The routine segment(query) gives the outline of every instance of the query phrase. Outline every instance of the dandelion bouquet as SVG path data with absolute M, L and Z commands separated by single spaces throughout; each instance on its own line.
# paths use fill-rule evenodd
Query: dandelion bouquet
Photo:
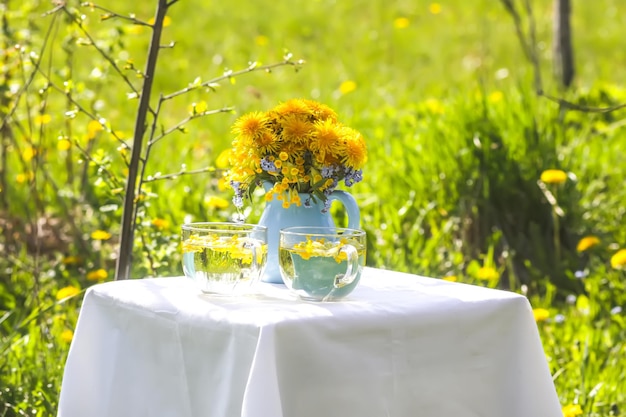
M 289 208 L 292 204 L 308 206 L 317 199 L 325 202 L 325 210 L 329 205 L 328 197 L 342 181 L 349 187 L 362 180 L 362 168 L 367 159 L 367 151 L 365 141 L 359 132 L 340 123 L 336 114 L 330 107 L 312 100 L 302 99 L 292 99 L 280 104 L 266 112 L 253 112 L 245 114 L 236 120 L 232 129 L 235 136 L 229 158 L 230 168 L 226 174 L 226 179 L 235 192 L 233 202 L 239 208 L 243 206 L 243 198 L 250 195 L 258 186 L 265 182 L 272 185 L 265 193 L 266 202 L 275 199 L 282 201 L 283 208 Z M 308 198 L 301 202 L 300 193 L 310 194 Z

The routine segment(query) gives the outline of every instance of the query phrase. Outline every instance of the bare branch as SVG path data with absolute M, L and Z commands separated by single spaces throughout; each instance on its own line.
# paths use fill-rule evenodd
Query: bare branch
M 105 12 L 105 14 L 101 18 L 102 20 L 106 20 L 110 19 L 115 18 L 128 21 L 136 25 L 152 27 L 150 23 L 137 19 L 134 15 L 127 16 L 119 14 L 113 11 L 101 6 L 91 2 L 84 2 L 80 4 L 83 7 L 87 7 Z
M 251 63 L 247 68 L 237 71 L 226 71 L 223 75 L 202 83 L 191 85 L 183 89 L 164 96 L 162 100 L 169 100 L 173 98 L 199 88 L 206 88 L 204 87 L 212 88 L 221 81 L 232 78 L 255 71 L 260 71 L 264 70 L 269 72 L 273 69 L 277 67 L 288 65 L 298 68 L 304 64 L 304 60 L 292 61 L 290 57 L 286 57 L 284 60 L 276 63 L 259 66 L 255 63 Z
M 190 175 L 194 175 L 201 174 L 209 172 L 215 172 L 215 168 L 211 167 L 188 171 L 183 167 L 179 172 L 162 175 L 158 175 L 156 174 L 152 176 L 148 176 L 144 181 L 146 183 L 158 181 L 163 180 L 175 179 L 181 176 Z
M 180 129 L 185 125 L 192 120 L 202 117 L 215 114 L 229 112 L 231 112 L 235 109 L 229 107 L 213 110 L 209 110 L 191 115 L 165 131 L 160 135 L 153 138 L 149 143 L 151 145 L 155 144 L 166 136 Z

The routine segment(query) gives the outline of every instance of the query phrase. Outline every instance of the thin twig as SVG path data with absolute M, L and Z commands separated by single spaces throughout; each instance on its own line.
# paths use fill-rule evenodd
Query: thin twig
M 181 176 L 190 175 L 195 175 L 210 172 L 214 172 L 216 168 L 210 167 L 204 168 L 195 170 L 187 171 L 186 169 L 182 169 L 179 172 L 161 175 L 148 176 L 143 182 L 146 183 L 158 181 L 162 180 L 175 179 Z
M 219 108 L 221 109 L 210 110 L 194 114 L 189 116 L 178 123 L 174 126 L 166 130 L 160 135 L 149 141 L 149 145 L 153 145 L 162 139 L 166 136 L 180 129 L 185 125 L 191 121 L 198 118 L 210 115 L 221 113 L 231 112 L 235 109 L 231 107 Z
M 140 20 L 134 17 L 134 15 L 129 16 L 121 15 L 113 11 L 101 6 L 91 2 L 83 2 L 80 7 L 87 7 L 105 12 L 106 14 L 102 20 L 106 20 L 108 19 L 115 18 L 128 21 L 136 25 L 152 27 L 150 23 Z
M 290 65 L 298 68 L 304 64 L 304 60 L 292 61 L 289 56 L 282 61 L 276 63 L 259 66 L 255 63 L 253 63 L 244 69 L 236 71 L 226 71 L 223 75 L 202 83 L 192 85 L 180 90 L 164 96 L 163 101 L 168 100 L 196 89 L 207 87 L 212 89 L 221 81 L 239 76 L 250 72 L 263 70 L 268 71 L 281 66 Z

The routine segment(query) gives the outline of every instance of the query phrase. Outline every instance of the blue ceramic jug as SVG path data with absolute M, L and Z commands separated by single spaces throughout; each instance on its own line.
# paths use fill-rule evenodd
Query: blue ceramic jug
M 267 263 L 261 281 L 271 283 L 283 283 L 280 272 L 278 255 L 279 243 L 279 230 L 287 227 L 302 226 L 335 227 L 335 223 L 329 212 L 323 212 L 324 203 L 318 199 L 314 202 L 309 194 L 299 194 L 303 204 L 299 207 L 293 204 L 288 208 L 283 208 L 281 201 L 275 198 L 267 203 L 258 224 L 267 227 L 268 249 Z M 337 200 L 344 205 L 348 218 L 348 228 L 360 229 L 360 211 L 354 197 L 345 191 L 335 190 L 328 198 L 331 202 Z M 304 202 L 310 199 L 310 207 L 305 207 Z M 266 192 L 273 184 L 265 185 Z

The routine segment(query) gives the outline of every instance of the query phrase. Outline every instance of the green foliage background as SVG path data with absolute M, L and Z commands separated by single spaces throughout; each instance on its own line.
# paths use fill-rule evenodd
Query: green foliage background
M 227 80 L 213 91 L 199 87 L 166 103 L 158 123 L 165 131 L 187 117 L 191 106 L 219 109 L 234 106 L 234 111 L 193 120 L 153 146 L 144 178 L 202 169 L 205 173 L 147 182 L 141 200 L 133 277 L 179 275 L 178 226 L 186 220 L 227 220 L 236 215 L 229 190 L 220 189 L 220 154 L 231 144 L 230 125 L 243 112 L 269 108 L 292 97 L 314 98 L 333 107 L 344 122 L 362 132 L 368 141 L 369 159 L 362 182 L 350 189 L 360 205 L 368 239 L 368 265 L 512 290 L 526 294 L 535 308 L 545 309 L 550 317 L 537 323 L 562 405 L 579 404 L 585 415 L 622 415 L 626 404 L 624 379 L 624 271 L 611 267 L 609 258 L 626 246 L 624 172 L 624 111 L 597 114 L 561 110 L 557 105 L 534 94 L 532 68 L 521 51 L 511 18 L 499 2 L 450 0 L 434 3 L 403 0 L 350 2 L 328 0 L 260 2 L 241 0 L 229 2 L 181 0 L 172 7 L 162 44 L 176 43 L 161 51 L 154 94 L 168 94 L 258 62 L 264 64 L 281 61 L 287 50 L 307 63 L 297 72 L 290 65 Z M 8 122 L 3 130 L 0 166 L 0 226 L 2 233 L 0 271 L 0 416 L 54 414 L 70 332 L 74 328 L 83 293 L 58 301 L 58 291 L 69 286 L 82 291 L 99 281 L 90 279 L 99 270 L 100 281 L 113 279 L 127 157 L 123 149 L 131 136 L 138 102 L 130 96 L 129 82 L 138 88 L 142 80 L 133 69 L 143 70 L 150 30 L 116 18 L 101 20 L 102 10 L 69 2 L 64 10 L 42 15 L 54 6 L 46 1 L 4 1 L 0 6 L 2 21 L 0 88 L 0 117 Z M 626 6 L 619 0 L 575 2 L 573 20 L 577 79 L 571 91 L 561 92 L 551 81 L 551 0 L 532 1 L 542 73 L 548 91 L 584 105 L 603 107 L 626 102 L 626 55 L 621 27 L 626 23 Z M 151 2 L 108 2 L 97 3 L 122 15 L 148 21 L 155 10 Z M 570 174 L 567 183 L 540 188 L 539 174 L 554 167 Z M 575 249 L 580 237 L 596 235 L 601 243 L 582 254 Z M 263 205 L 255 200 L 244 213 L 251 222 L 257 220 Z M 498 279 L 481 280 L 480 268 L 497 270 Z M 101 120 L 121 141 L 105 130 L 95 129 L 90 116 Z M 98 229 L 112 234 L 108 240 L 95 239 L 91 234 Z M 104 52 L 126 77 L 126 82 L 98 50 Z M 333 207 L 337 222 L 344 221 L 340 207 Z

